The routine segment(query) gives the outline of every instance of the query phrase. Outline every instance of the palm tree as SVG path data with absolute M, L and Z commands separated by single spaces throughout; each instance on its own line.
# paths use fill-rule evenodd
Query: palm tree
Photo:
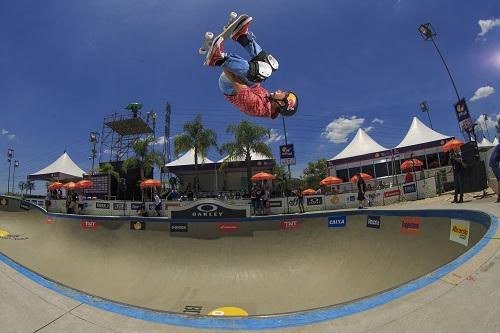
M 98 167 L 97 172 L 100 174 L 107 174 L 111 176 L 117 180 L 118 181 L 120 177 L 119 174 L 119 172 L 115 171 L 113 165 L 110 163 L 106 163 Z
M 183 127 L 183 133 L 175 137 L 174 143 L 176 155 L 186 152 L 194 148 L 195 175 L 194 182 L 194 191 L 196 194 L 198 187 L 198 179 L 197 175 L 198 171 L 198 157 L 201 157 L 203 161 L 207 157 L 208 149 L 212 146 L 217 147 L 217 135 L 212 129 L 205 128 L 201 122 L 201 115 L 198 114 L 192 122 L 185 123 Z
M 35 183 L 31 181 L 28 180 L 26 183 L 26 193 L 28 190 L 31 197 L 32 191 L 33 190 L 35 190 Z
M 221 165 L 220 169 L 226 168 L 227 163 L 233 161 L 241 160 L 245 161 L 247 172 L 247 190 L 251 192 L 251 177 L 252 173 L 251 162 L 252 154 L 259 154 L 269 158 L 273 158 L 271 149 L 267 143 L 265 143 L 265 139 L 270 137 L 270 130 L 259 125 L 253 124 L 247 121 L 241 121 L 238 125 L 235 124 L 228 126 L 226 132 L 234 135 L 236 141 L 223 144 L 220 150 L 222 155 L 227 152 L 228 156 Z
M 132 145 L 132 148 L 136 156 L 128 158 L 124 161 L 122 167 L 125 172 L 130 168 L 138 167 L 140 171 L 140 176 L 141 180 L 145 178 L 145 170 L 153 168 L 155 165 L 161 168 L 162 166 L 162 160 L 161 155 L 154 151 L 150 151 L 149 147 L 156 142 L 153 136 L 149 136 L 148 138 L 136 140 Z

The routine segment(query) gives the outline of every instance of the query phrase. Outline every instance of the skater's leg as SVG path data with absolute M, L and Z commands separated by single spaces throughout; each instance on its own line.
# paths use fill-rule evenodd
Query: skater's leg
M 224 72 L 220 75 L 219 80 L 219 87 L 221 91 L 224 95 L 232 96 L 236 95 L 236 91 L 231 81 Z
M 247 77 L 250 66 L 247 60 L 235 54 L 229 54 L 224 61 L 221 66 L 224 70 L 228 70 L 237 76 L 243 84 L 250 86 L 254 86 L 254 82 L 248 81 Z

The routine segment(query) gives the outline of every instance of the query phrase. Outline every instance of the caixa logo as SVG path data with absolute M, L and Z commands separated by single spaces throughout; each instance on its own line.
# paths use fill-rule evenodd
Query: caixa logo
M 346 225 L 346 216 L 332 216 L 328 217 L 328 227 L 333 228 L 341 227 L 345 227 Z
M 202 204 L 197 206 L 196 207 L 196 211 L 192 212 L 192 216 L 197 217 L 221 217 L 223 214 L 223 212 L 218 210 L 221 208 L 217 205 L 213 204 Z

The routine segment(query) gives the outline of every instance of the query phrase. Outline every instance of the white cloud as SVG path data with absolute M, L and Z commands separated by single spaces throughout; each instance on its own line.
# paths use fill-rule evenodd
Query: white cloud
M 10 134 L 8 135 L 7 136 L 9 140 L 14 140 L 16 136 L 15 134 Z
M 165 138 L 165 136 L 161 136 L 157 138 L 155 144 L 156 145 L 164 145 L 166 141 Z
M 372 126 L 368 126 L 370 127 L 366 127 L 365 126 L 364 131 L 368 133 L 369 132 L 375 127 Z
M 5 135 L 9 133 L 7 130 L 3 129 L 1 131 L 2 136 L 3 135 Z
M 347 142 L 348 135 L 354 132 L 361 127 L 365 120 L 364 118 L 357 118 L 357 116 L 353 116 L 349 118 L 340 117 L 335 119 L 326 126 L 325 130 L 321 135 L 326 138 L 331 142 L 336 143 L 340 143 Z
M 485 98 L 495 93 L 495 89 L 493 87 L 489 86 L 485 86 L 477 89 L 473 97 L 469 99 L 471 100 L 469 101 L 474 101 L 480 99 Z
M 494 19 L 483 20 L 479 20 L 478 23 L 481 29 L 481 32 L 476 36 L 481 37 L 482 37 L 488 33 L 488 32 L 496 27 L 500 27 L 500 18 L 492 18 Z
M 372 121 L 372 123 L 376 123 L 383 124 L 384 122 L 384 120 L 378 118 L 374 118 Z
M 485 122 L 485 120 L 484 113 L 477 118 L 476 123 L 484 130 L 489 130 L 491 129 L 496 131 L 496 127 L 498 119 L 500 118 L 500 113 L 495 116 L 486 115 L 487 119 Z
M 270 138 L 267 140 L 266 141 L 267 144 L 270 144 L 276 142 L 280 142 L 278 141 L 284 140 L 284 135 L 279 134 L 278 130 L 274 129 L 270 129 Z

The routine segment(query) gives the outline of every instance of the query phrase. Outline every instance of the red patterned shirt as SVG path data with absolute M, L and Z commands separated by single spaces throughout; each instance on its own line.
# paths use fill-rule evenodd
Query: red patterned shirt
M 249 87 L 245 87 L 240 90 L 236 95 L 232 96 L 225 95 L 225 97 L 228 101 L 234 105 L 241 111 L 251 116 L 263 117 L 276 118 L 277 114 L 272 108 L 270 100 L 268 98 L 269 92 L 258 84 L 253 85 L 255 86 Z

